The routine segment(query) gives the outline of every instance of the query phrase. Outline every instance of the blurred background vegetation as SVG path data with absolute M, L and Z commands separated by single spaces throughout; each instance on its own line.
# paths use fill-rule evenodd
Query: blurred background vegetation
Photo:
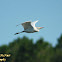
M 25 36 L 22 38 L 18 38 L 14 40 L 10 43 L 8 45 L 4 45 L 0 46 L 0 54 L 11 54 L 11 57 L 7 58 L 6 57 L 7 61 L 5 62 L 62 62 L 62 34 L 57 40 L 57 45 L 54 47 L 46 41 L 45 42 L 43 38 L 38 39 L 35 44 L 34 42 L 33 44 L 33 39 L 29 39 Z

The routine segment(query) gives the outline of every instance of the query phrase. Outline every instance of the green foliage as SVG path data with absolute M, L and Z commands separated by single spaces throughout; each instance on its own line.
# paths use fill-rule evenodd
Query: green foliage
M 58 40 L 58 45 L 57 43 L 56 48 L 58 48 L 62 49 L 62 34 Z
M 11 57 L 6 59 L 8 60 L 6 61 L 11 62 L 62 62 L 62 34 L 58 40 L 58 45 L 57 43 L 56 47 L 52 47 L 52 45 L 45 41 L 43 40 L 45 39 L 41 38 L 40 39 L 35 42 L 37 43 L 33 43 L 33 40 L 32 39 L 28 39 L 28 38 L 24 36 L 23 38 L 18 38 L 12 42 L 10 43 L 8 44 L 10 45 L 4 45 L 0 47 L 0 54 L 7 54 L 5 53 L 10 54 L 11 54 Z
M 9 48 L 7 45 L 4 45 L 0 47 L 0 54 L 2 54 L 7 53 L 7 52 Z
M 54 54 L 53 58 L 54 62 L 62 62 L 62 34 L 57 41 L 58 41 L 58 42 L 55 48 L 54 49 Z

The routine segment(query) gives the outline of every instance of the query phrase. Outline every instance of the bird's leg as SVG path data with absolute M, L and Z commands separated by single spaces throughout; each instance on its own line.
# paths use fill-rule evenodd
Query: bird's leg
M 14 35 L 19 34 L 24 32 L 26 31 L 22 31 L 22 32 L 15 33 Z
M 20 34 L 20 32 L 19 32 L 17 33 L 16 33 L 13 35 Z

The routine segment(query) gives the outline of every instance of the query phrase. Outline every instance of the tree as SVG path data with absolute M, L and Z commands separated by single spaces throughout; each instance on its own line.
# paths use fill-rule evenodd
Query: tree
M 35 47 L 37 54 L 36 58 L 37 56 L 36 62 L 50 62 L 51 60 L 51 58 L 53 54 L 53 49 L 51 45 L 52 44 L 50 44 L 47 42 L 43 40 L 45 39 L 41 38 L 38 40 L 37 41 L 35 45 Z
M 58 38 L 57 42 L 58 40 L 58 42 L 55 48 L 54 47 L 54 51 L 53 60 L 52 58 L 53 62 L 62 62 L 62 35 Z
M 57 43 L 56 48 L 58 48 L 62 50 L 62 34 L 58 40 L 58 45 Z
M 7 53 L 7 52 L 9 48 L 7 45 L 4 45 L 0 47 L 0 54 L 4 54 Z

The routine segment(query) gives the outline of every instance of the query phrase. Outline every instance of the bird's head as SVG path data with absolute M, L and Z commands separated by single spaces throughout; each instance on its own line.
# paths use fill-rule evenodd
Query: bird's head
M 41 29 L 45 27 L 36 27 L 37 29 Z

